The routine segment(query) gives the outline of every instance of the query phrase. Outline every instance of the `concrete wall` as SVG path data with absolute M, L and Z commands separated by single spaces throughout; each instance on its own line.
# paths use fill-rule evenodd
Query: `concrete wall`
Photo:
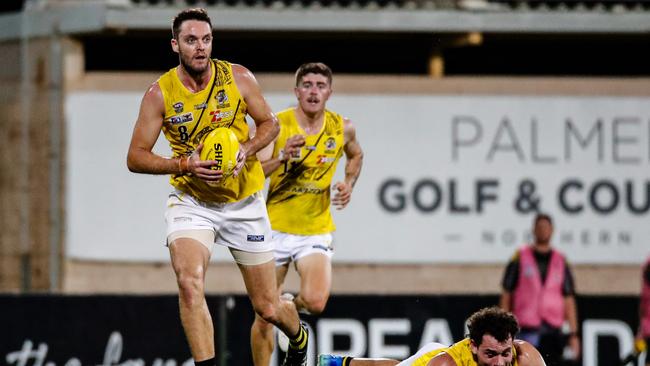
M 36 290 L 44 290 L 49 288 L 50 184 L 50 160 L 52 149 L 50 142 L 50 118 L 51 118 L 49 81 L 51 77 L 47 66 L 51 62 L 49 44 L 46 40 L 37 40 L 29 43 L 26 60 L 27 81 L 21 81 L 21 43 L 8 43 L 0 44 L 0 52 L 9 59 L 0 70 L 1 83 L 0 122 L 1 137 L 0 150 L 0 187 L 2 207 L 0 214 L 3 229 L 0 233 L 0 251 L 2 260 L 0 266 L 0 289 L 14 291 L 24 288 Z M 21 104 L 21 96 L 26 96 L 23 104 Z

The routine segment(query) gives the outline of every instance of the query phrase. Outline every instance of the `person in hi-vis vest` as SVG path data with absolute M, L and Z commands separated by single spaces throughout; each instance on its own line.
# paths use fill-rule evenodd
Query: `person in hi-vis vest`
M 568 343 L 574 358 L 580 357 L 580 346 L 573 276 L 564 255 L 552 247 L 550 242 L 553 232 L 553 222 L 549 215 L 540 213 L 535 217 L 533 230 L 534 244 L 522 246 L 512 257 L 505 270 L 502 283 L 503 290 L 500 300 L 500 307 L 507 311 L 511 311 L 517 318 L 521 327 L 521 331 L 518 337 L 536 346 L 549 366 L 561 364 L 564 348 Z M 566 320 L 570 329 L 568 335 L 563 334 L 562 327 Z

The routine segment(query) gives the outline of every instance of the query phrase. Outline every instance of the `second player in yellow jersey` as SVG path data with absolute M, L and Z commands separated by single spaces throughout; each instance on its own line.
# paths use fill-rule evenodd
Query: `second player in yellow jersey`
M 293 262 L 301 280 L 299 293 L 294 298 L 294 303 L 299 310 L 317 315 L 322 312 L 329 297 L 331 280 L 332 234 L 335 228 L 330 211 L 332 205 L 339 209 L 345 208 L 350 201 L 352 191 L 361 171 L 363 153 L 356 136 L 356 129 L 350 120 L 326 108 L 326 104 L 332 92 L 332 74 L 330 68 L 321 63 L 309 63 L 301 65 L 296 73 L 294 92 L 298 102 L 297 106 L 278 113 L 280 132 L 277 138 L 259 154 L 265 175 L 270 177 L 267 207 L 271 223 L 278 282 L 280 288 L 288 271 L 289 264 Z M 257 316 L 253 325 L 251 342 L 254 364 L 258 366 L 268 366 L 274 345 L 273 327 Z M 333 183 L 337 163 L 344 154 L 346 159 L 344 180 Z
M 279 157 L 291 136 L 304 135 L 305 142 L 303 146 L 290 156 L 286 156 L 279 168 L 271 172 L 267 206 L 273 230 L 298 235 L 314 235 L 330 233 L 336 230 L 330 212 L 331 184 L 339 159 L 342 155 L 344 144 L 344 120 L 342 116 L 328 110 L 324 110 L 324 120 L 320 131 L 312 135 L 307 135 L 298 122 L 295 109 L 291 108 L 277 114 L 280 124 L 280 133 L 275 142 L 273 155 Z

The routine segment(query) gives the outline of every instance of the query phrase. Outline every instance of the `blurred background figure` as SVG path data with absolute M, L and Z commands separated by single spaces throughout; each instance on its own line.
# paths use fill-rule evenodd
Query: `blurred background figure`
M 552 247 L 550 242 L 553 232 L 552 218 L 548 215 L 539 213 L 535 218 L 533 232 L 535 242 L 531 245 L 525 245 L 516 252 L 506 267 L 502 282 L 503 289 L 500 300 L 500 307 L 507 311 L 512 311 L 519 320 L 521 331 L 517 338 L 527 341 L 537 347 L 549 365 L 561 365 L 564 348 L 567 342 L 573 357 L 578 358 L 580 354 L 580 345 L 577 327 L 577 317 L 574 282 L 570 268 L 562 253 Z M 566 319 L 570 328 L 567 341 L 561 329 Z

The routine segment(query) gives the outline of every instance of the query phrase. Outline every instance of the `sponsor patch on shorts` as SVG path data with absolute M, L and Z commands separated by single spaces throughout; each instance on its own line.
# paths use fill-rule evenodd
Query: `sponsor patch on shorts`
M 264 235 L 258 235 L 248 234 L 247 237 L 247 241 L 250 242 L 264 242 Z
M 331 250 L 331 248 L 323 245 L 319 245 L 317 244 L 312 246 L 313 249 L 319 249 L 324 251 L 327 252 Z

